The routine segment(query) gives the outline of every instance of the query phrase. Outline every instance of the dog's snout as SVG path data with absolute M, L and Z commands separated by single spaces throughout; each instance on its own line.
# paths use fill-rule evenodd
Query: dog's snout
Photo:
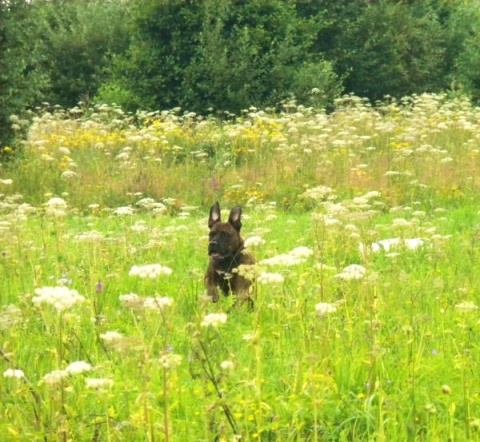
M 219 251 L 219 249 L 217 241 L 213 240 L 209 242 L 208 246 L 208 250 L 209 254 L 214 253 L 220 252 Z

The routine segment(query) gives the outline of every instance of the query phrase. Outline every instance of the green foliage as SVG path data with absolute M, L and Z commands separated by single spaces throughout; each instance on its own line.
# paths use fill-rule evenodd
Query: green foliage
M 112 54 L 121 54 L 129 39 L 126 27 L 128 14 L 127 4 L 118 2 L 89 0 L 78 2 L 56 0 L 49 2 L 16 0 L 8 2 L 0 2 L 0 148 L 13 142 L 17 133 L 25 128 L 23 123 L 18 129 L 17 118 L 13 130 L 10 116 L 15 115 L 21 119 L 25 116 L 26 111 L 45 101 L 72 107 L 81 99 L 87 99 L 95 95 L 102 79 L 103 70 Z
M 171 0 L 157 3 L 146 2 L 137 8 L 133 27 L 137 30 L 127 57 L 117 57 L 108 82 L 103 85 L 99 100 L 111 99 L 111 91 L 119 90 L 123 106 L 130 108 L 167 108 L 179 106 L 204 113 L 206 109 L 238 111 L 251 105 L 272 106 L 292 95 L 305 105 L 327 106 L 343 90 L 376 100 L 388 95 L 399 97 L 413 93 L 444 90 L 451 86 L 452 78 L 463 84 L 467 92 L 473 92 L 475 80 L 475 43 L 478 33 L 471 25 L 456 18 L 475 10 L 475 5 L 466 3 L 402 2 L 385 1 L 379 2 L 311 2 L 279 1 L 245 2 L 209 0 L 201 3 Z M 321 90 L 313 103 L 310 92 L 313 88 Z M 175 21 L 175 25 L 167 26 L 162 23 Z
M 453 87 L 458 88 L 471 95 L 477 103 L 480 98 L 480 15 L 480 8 L 477 3 L 473 2 L 471 4 L 461 3 L 456 6 L 451 12 L 448 18 L 448 25 L 449 37 L 451 41 L 451 50 L 454 54 L 451 58 L 454 65 L 454 69 L 451 75 Z
M 177 106 L 204 112 L 208 108 L 237 112 L 253 103 L 260 106 L 269 104 L 273 105 L 290 96 L 298 94 L 304 99 L 313 87 L 323 90 L 323 103 L 331 102 L 341 89 L 337 76 L 328 62 L 321 59 L 320 55 L 307 55 L 316 33 L 313 24 L 296 18 L 294 3 L 279 1 L 257 2 L 243 2 L 210 0 L 201 3 L 173 1 L 143 4 L 136 12 L 135 18 L 136 36 L 129 49 L 127 57 L 116 57 L 109 82 L 101 90 L 99 101 L 110 99 L 112 89 L 121 91 L 121 98 L 129 97 L 128 90 L 133 99 L 130 103 L 115 101 L 130 108 L 167 108 Z
M 321 60 L 317 62 L 305 62 L 298 66 L 293 72 L 293 78 L 291 84 L 291 92 L 298 102 L 308 106 L 312 106 L 317 109 L 325 108 L 332 105 L 333 99 L 341 95 L 343 88 L 336 73 L 331 63 L 325 60 Z
M 358 95 L 368 97 L 373 100 L 381 99 L 386 95 L 401 97 L 408 94 L 442 90 L 448 86 L 445 81 L 443 59 L 446 45 L 444 31 L 438 21 L 436 13 L 430 9 L 401 2 L 380 2 L 372 7 L 367 7 L 344 28 L 339 36 L 334 56 L 339 70 L 347 74 L 345 82 L 345 90 L 354 92 Z
M 319 109 L 331 109 L 333 101 L 344 91 L 376 101 L 387 95 L 399 97 L 416 93 L 452 90 L 457 94 L 467 93 L 476 100 L 480 95 L 478 48 L 480 11 L 477 2 L 396 1 L 392 0 L 347 2 L 279 0 L 246 1 L 232 0 L 153 0 L 139 1 L 64 0 L 42 1 L 15 0 L 0 2 L 0 112 L 1 146 L 10 145 L 25 128 L 25 113 L 45 101 L 69 107 L 81 102 L 114 103 L 129 111 L 183 108 L 203 114 L 214 111 L 216 115 L 224 115 L 223 111 L 238 112 L 251 106 L 277 108 L 289 100 Z M 12 129 L 10 117 L 13 113 L 17 118 Z
M 319 88 L 323 94 L 323 101 L 316 104 L 325 105 L 341 92 L 339 81 L 330 64 L 317 55 L 309 54 L 316 30 L 313 22 L 301 20 L 296 16 L 294 3 L 273 1 L 259 2 L 210 1 L 205 3 L 205 16 L 198 49 L 194 62 L 189 67 L 186 74 L 185 89 L 187 94 L 185 106 L 196 106 L 200 98 L 203 109 L 210 107 L 221 110 L 238 111 L 247 107 L 252 103 L 259 105 L 274 105 L 291 96 L 296 96 L 308 105 L 308 94 L 314 88 Z
M 134 3 L 131 13 L 133 22 L 132 41 L 124 57 L 117 54 L 109 71 L 109 81 L 103 84 L 98 97 L 98 102 L 104 102 L 112 96 L 111 91 L 120 90 L 119 98 L 115 102 L 126 109 L 149 109 L 172 108 L 183 104 L 183 71 L 190 63 L 194 55 L 201 23 L 201 2 L 193 1 L 148 1 Z
M 56 0 L 51 2 L 44 2 L 44 13 L 49 26 L 48 34 L 44 36 L 44 55 L 45 59 L 44 68 L 49 75 L 50 87 L 44 98 L 51 103 L 69 107 L 74 105 L 80 100 L 87 101 L 95 96 L 104 79 L 104 69 L 109 66 L 111 57 L 115 54 L 119 56 L 126 50 L 129 40 L 129 4 L 115 1 L 89 0 L 78 2 L 73 2 L 66 0 Z
M 0 149 L 14 142 L 16 130 L 12 128 L 11 114 L 21 118 L 27 108 L 41 100 L 48 85 L 48 77 L 41 67 L 44 57 L 42 51 L 42 39 L 46 28 L 39 12 L 38 2 L 28 3 L 21 0 L 15 0 L 7 3 L 0 1 Z

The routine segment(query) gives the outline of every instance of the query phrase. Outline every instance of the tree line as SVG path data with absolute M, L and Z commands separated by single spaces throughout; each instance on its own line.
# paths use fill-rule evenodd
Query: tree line
M 20 117 L 43 102 L 68 107 L 83 103 L 115 103 L 129 111 L 180 108 L 201 113 L 239 112 L 251 106 L 274 107 L 293 98 L 304 105 L 326 108 L 342 93 L 353 93 L 374 102 L 388 95 L 400 98 L 414 93 L 447 91 L 453 94 L 468 94 L 474 101 L 480 98 L 480 1 L 453 0 L 192 0 L 0 0 L 0 148 L 12 143 L 18 127 L 12 128 L 11 114 Z

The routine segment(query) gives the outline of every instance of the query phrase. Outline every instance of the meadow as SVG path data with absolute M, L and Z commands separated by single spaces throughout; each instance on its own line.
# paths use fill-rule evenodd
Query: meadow
M 0 182 L 0 432 L 4 441 L 480 441 L 479 308 L 480 219 L 478 198 L 480 183 L 480 110 L 465 99 L 426 94 L 397 100 L 389 99 L 373 107 L 354 95 L 337 100 L 333 112 L 319 111 L 290 102 L 280 109 L 246 109 L 241 116 L 202 116 L 180 110 L 129 114 L 114 106 L 81 106 L 67 110 L 46 105 L 32 113 L 20 153 L 5 149 Z M 243 238 L 259 263 L 248 271 L 254 281 L 255 307 L 235 306 L 232 296 L 213 304 L 205 294 L 203 278 L 207 263 L 208 209 L 217 200 L 226 212 L 235 204 L 243 204 Z M 28 123 L 13 115 L 12 123 L 20 133 Z

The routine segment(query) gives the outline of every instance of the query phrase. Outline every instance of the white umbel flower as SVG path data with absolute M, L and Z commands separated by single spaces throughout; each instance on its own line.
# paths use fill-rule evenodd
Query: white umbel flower
M 317 311 L 318 316 L 323 317 L 328 315 L 337 311 L 337 305 L 335 304 L 327 303 L 325 302 L 321 302 L 315 305 L 315 307 L 316 313 Z
M 258 276 L 257 281 L 258 283 L 264 285 L 280 284 L 284 282 L 284 278 L 281 274 L 277 273 L 271 273 L 263 272 Z
M 200 325 L 203 327 L 212 327 L 216 328 L 220 325 L 226 323 L 227 319 L 227 314 L 223 313 L 213 313 L 206 315 L 203 319 Z
M 162 311 L 169 307 L 173 306 L 173 299 L 169 297 L 147 297 L 144 302 L 144 308 L 148 310 L 155 310 Z
M 336 278 L 346 280 L 356 280 L 361 279 L 366 275 L 366 271 L 365 267 L 362 266 L 357 264 L 353 264 L 344 268 L 341 273 L 335 275 Z
M 13 369 L 9 368 L 3 372 L 3 376 L 7 378 L 13 378 L 20 379 L 25 377 L 24 373 L 22 370 L 18 369 Z
M 130 276 L 137 276 L 141 278 L 146 279 L 144 278 L 154 279 L 159 276 L 164 275 L 169 275 L 172 273 L 172 269 L 162 265 L 158 264 L 147 264 L 149 265 L 138 266 L 134 265 L 131 269 L 129 273 Z
M 37 305 L 42 304 L 48 304 L 53 306 L 57 311 L 61 312 L 70 308 L 77 304 L 83 303 L 86 299 L 78 293 L 76 289 L 71 289 L 65 286 L 57 286 L 53 287 L 44 287 L 35 289 L 36 296 L 32 298 L 32 302 Z
M 88 363 L 83 361 L 75 361 L 68 365 L 66 369 L 64 370 L 69 374 L 74 375 L 83 373 L 91 370 L 92 366 Z
M 87 378 L 86 380 L 85 378 L 86 387 L 90 389 L 97 390 L 104 390 L 110 388 L 114 385 L 114 381 L 110 379 L 104 378 Z
M 244 246 L 247 248 L 251 248 L 264 245 L 265 244 L 265 240 L 259 236 L 254 236 L 247 238 L 244 242 Z

